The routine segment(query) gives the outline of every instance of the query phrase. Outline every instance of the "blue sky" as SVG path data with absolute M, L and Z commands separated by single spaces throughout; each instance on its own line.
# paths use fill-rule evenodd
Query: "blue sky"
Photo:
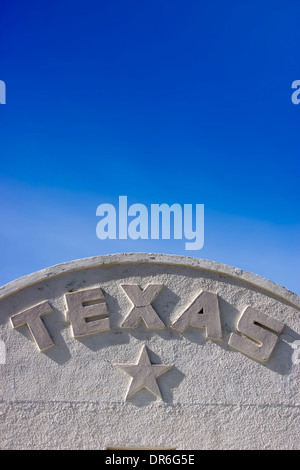
M 291 83 L 300 78 L 299 46 L 300 42 L 300 1 L 178 1 L 174 0 L 146 1 L 19 1 L 1 3 L 0 32 L 1 45 L 0 78 L 7 86 L 6 105 L 0 105 L 0 205 L 1 215 L 0 238 L 0 285 L 29 273 L 64 261 L 109 253 L 137 251 L 171 253 L 207 259 L 235 266 L 268 278 L 299 294 L 300 231 L 299 206 L 300 106 L 291 102 Z M 108 201 L 117 204 L 119 195 L 127 195 L 129 204 L 139 202 L 149 206 L 153 203 L 205 204 L 205 244 L 200 251 L 185 251 L 184 240 L 99 240 L 96 236 L 96 207 Z

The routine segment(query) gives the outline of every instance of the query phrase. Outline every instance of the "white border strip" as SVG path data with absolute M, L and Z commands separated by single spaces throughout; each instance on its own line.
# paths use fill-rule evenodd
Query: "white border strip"
M 62 274 L 80 270 L 94 268 L 108 265 L 149 263 L 152 264 L 162 264 L 184 266 L 214 272 L 235 278 L 260 288 L 286 301 L 300 309 L 300 297 L 282 286 L 255 274 L 236 268 L 216 262 L 196 258 L 174 255 L 150 253 L 120 253 L 107 255 L 85 258 L 59 264 L 30 274 L 20 278 L 0 287 L 0 300 L 32 285 Z

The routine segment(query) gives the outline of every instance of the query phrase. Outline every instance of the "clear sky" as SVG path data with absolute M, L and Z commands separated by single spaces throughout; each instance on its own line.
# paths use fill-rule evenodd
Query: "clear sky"
M 261 275 L 300 294 L 300 231 L 299 208 L 300 106 L 292 103 L 292 81 L 300 79 L 300 0 L 253 0 L 201 1 L 191 0 L 35 1 L 1 1 L 0 30 L 1 49 L 0 64 L 0 79 L 6 83 L 6 105 L 0 105 L 0 199 L 1 215 L 0 238 L 0 285 L 22 276 L 58 263 L 80 258 L 118 252 L 159 252 L 193 256 L 227 264 Z M 184 240 L 99 240 L 96 235 L 96 207 L 108 201 L 117 204 L 119 195 L 127 195 L 129 204 L 139 202 L 149 206 L 153 203 L 205 204 L 205 244 L 200 251 L 185 251 Z

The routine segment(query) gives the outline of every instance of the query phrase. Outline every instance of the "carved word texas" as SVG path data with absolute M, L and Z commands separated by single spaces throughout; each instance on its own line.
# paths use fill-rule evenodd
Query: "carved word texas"
M 232 347 L 251 357 L 261 361 L 267 361 L 271 355 L 278 340 L 278 336 L 282 331 L 284 327 L 283 323 L 248 305 L 241 314 L 236 326 L 237 332 L 232 332 L 227 343 Z M 65 299 L 67 307 L 66 321 L 70 323 L 73 336 L 77 338 L 110 330 L 110 321 L 104 294 L 100 287 L 65 293 Z M 197 296 L 184 310 L 173 323 L 170 327 L 182 333 L 189 327 L 204 328 L 206 337 L 215 340 L 222 340 L 221 317 L 219 307 L 218 294 L 202 290 Z M 121 328 L 137 328 L 143 320 L 148 329 L 154 330 L 167 328 L 151 304 L 162 289 L 163 284 L 151 284 L 143 289 L 137 285 L 125 285 L 121 286 L 132 303 L 132 307 L 121 324 Z M 10 317 L 13 328 L 27 325 L 40 351 L 43 351 L 54 345 L 41 317 L 52 312 L 49 302 L 45 301 Z

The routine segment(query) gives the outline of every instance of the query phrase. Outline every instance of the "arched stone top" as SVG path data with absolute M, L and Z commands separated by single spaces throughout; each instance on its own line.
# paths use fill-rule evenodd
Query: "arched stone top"
M 197 258 L 166 254 L 146 253 L 121 253 L 85 258 L 71 261 L 52 266 L 17 279 L 1 287 L 0 288 L 0 300 L 25 288 L 40 282 L 69 273 L 88 269 L 97 268 L 102 266 L 128 264 L 153 264 L 179 266 L 187 267 L 215 273 L 242 281 L 256 287 L 281 299 L 300 309 L 300 297 L 279 284 L 255 274 L 231 266 L 216 262 Z
M 188 257 L 163 254 L 128 253 L 93 257 L 64 263 L 27 275 L 0 288 L 0 412 L 5 418 L 0 426 L 2 448 L 53 449 L 160 447 L 182 449 L 296 448 L 298 436 L 300 339 L 299 318 L 300 299 L 296 294 L 262 277 L 219 263 Z

